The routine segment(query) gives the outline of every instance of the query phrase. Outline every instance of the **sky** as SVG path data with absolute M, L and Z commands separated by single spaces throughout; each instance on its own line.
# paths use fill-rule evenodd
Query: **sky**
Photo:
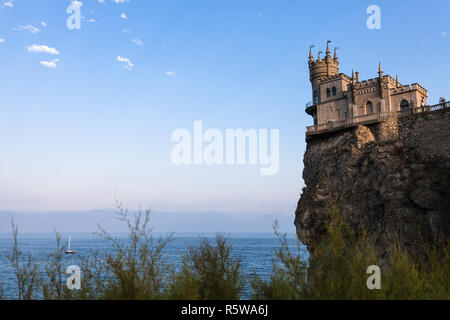
M 277 214 L 292 218 L 302 189 L 303 155 L 305 151 L 305 127 L 313 123 L 304 111 L 306 102 L 312 101 L 307 62 L 310 45 L 314 45 L 314 56 L 320 50 L 325 51 L 326 40 L 339 48 L 340 72 L 351 74 L 352 70 L 359 71 L 361 80 L 376 77 L 380 60 L 385 74 L 398 75 L 402 84 L 418 82 L 430 92 L 429 103 L 437 103 L 440 96 L 450 95 L 448 84 L 450 65 L 450 1 L 415 1 L 297 1 L 131 0 L 87 0 L 74 2 L 81 12 L 80 29 L 69 29 L 67 25 L 69 0 L 0 0 L 0 211 L 54 212 L 111 208 L 115 196 L 130 208 L 150 206 L 157 211 L 186 212 L 208 212 Z M 171 160 L 171 151 L 175 144 L 170 138 L 175 129 L 184 128 L 193 133 L 194 121 L 202 121 L 204 129 L 215 128 L 223 132 L 228 129 L 279 129 L 279 169 L 276 175 L 261 176 L 260 165 L 175 165 Z M 381 29 L 367 29 L 368 5 L 379 5 L 381 12 Z

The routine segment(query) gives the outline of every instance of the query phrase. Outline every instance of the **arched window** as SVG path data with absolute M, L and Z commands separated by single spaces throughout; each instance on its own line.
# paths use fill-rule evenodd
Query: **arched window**
M 327 88 L 327 97 L 330 97 L 331 96 L 331 92 L 330 88 Z
M 407 100 L 403 100 L 400 105 L 400 108 L 402 112 L 408 111 L 409 109 L 410 104 L 409 103 Z
M 374 110 L 373 111 L 373 106 L 371 102 L 369 100 L 366 104 L 366 113 L 368 114 L 372 114 Z
M 319 99 L 318 92 L 316 91 L 314 91 L 314 95 L 313 98 L 314 104 L 315 104 L 319 103 Z
M 335 95 L 336 97 L 337 91 L 336 87 L 333 87 L 332 90 L 332 94 L 334 97 Z

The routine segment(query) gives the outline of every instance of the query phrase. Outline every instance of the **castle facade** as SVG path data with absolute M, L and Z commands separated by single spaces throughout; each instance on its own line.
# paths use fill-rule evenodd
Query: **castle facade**
M 360 81 L 358 72 L 353 72 L 351 77 L 343 73 L 339 73 L 339 63 L 335 48 L 333 58 L 330 54 L 329 43 L 327 41 L 326 55 L 322 60 L 319 53 L 318 60 L 314 60 L 311 47 L 308 61 L 313 100 L 306 107 L 306 112 L 313 117 L 314 126 L 308 127 L 307 135 L 313 135 L 361 124 L 375 123 L 387 118 L 403 113 L 414 112 L 420 112 L 427 105 L 428 91 L 416 83 L 409 85 L 404 85 L 399 82 L 397 76 L 395 79 L 388 75 L 384 75 L 380 62 L 377 78 Z

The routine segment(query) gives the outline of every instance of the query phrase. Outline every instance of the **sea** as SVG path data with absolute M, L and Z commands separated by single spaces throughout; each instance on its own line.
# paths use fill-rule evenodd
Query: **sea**
M 267 233 L 233 233 L 225 235 L 232 248 L 232 253 L 235 257 L 239 256 L 242 260 L 242 271 L 251 277 L 255 271 L 262 279 L 269 279 L 272 269 L 272 259 L 274 251 L 280 248 L 280 239 L 273 234 Z M 45 267 L 49 254 L 55 250 L 56 245 L 55 234 L 41 234 L 25 233 L 19 235 L 19 248 L 23 253 L 32 255 L 41 266 Z M 76 251 L 76 255 L 65 255 L 64 260 L 65 268 L 71 265 L 77 265 L 81 258 L 88 256 L 96 250 L 100 251 L 110 250 L 111 242 L 93 234 L 79 234 L 71 234 L 71 249 Z M 0 279 L 6 299 L 17 299 L 17 284 L 14 273 L 7 258 L 13 244 L 12 236 L 8 234 L 0 234 Z M 181 257 L 188 247 L 198 245 L 201 238 L 206 238 L 214 242 L 215 234 L 199 234 L 187 233 L 172 235 L 172 240 L 166 247 L 164 252 L 169 262 L 176 267 L 181 264 Z M 288 234 L 287 239 L 290 249 L 297 253 L 299 247 L 301 257 L 307 261 L 309 255 L 305 246 L 299 243 L 295 234 Z M 247 285 L 243 292 L 242 299 L 250 299 L 250 289 Z M 117 240 L 126 241 L 127 234 L 112 234 Z M 62 234 L 62 244 L 66 246 L 70 235 Z M 167 237 L 167 234 L 156 234 L 155 237 Z

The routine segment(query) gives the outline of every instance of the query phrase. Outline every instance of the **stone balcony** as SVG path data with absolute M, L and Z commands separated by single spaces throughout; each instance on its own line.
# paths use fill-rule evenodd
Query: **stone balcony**
M 361 125 L 366 125 L 371 124 L 378 123 L 390 118 L 400 117 L 410 115 L 416 113 L 427 112 L 431 112 L 441 110 L 445 108 L 450 108 L 450 101 L 445 103 L 437 104 L 438 105 L 419 107 L 412 110 L 368 114 L 350 118 L 343 120 L 312 126 L 307 127 L 306 136 L 311 136 L 323 134 L 340 130 Z

